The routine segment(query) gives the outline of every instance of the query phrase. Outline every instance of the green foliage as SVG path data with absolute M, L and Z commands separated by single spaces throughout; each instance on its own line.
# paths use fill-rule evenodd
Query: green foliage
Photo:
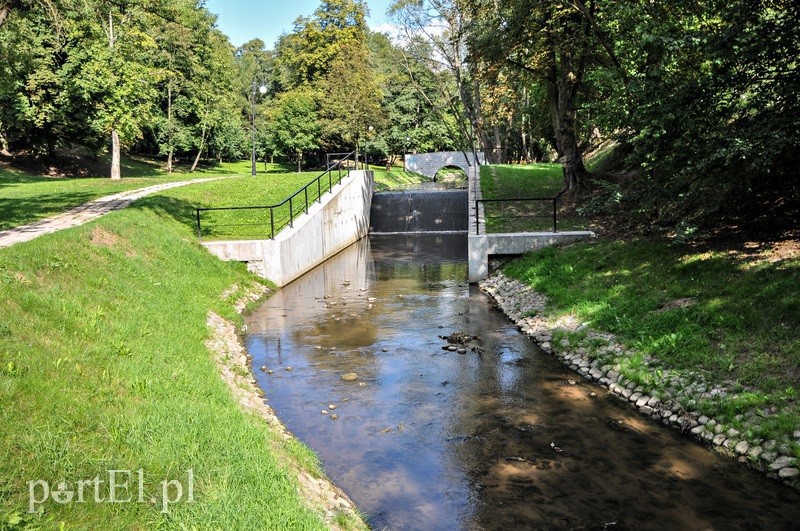
M 272 155 L 285 154 L 297 160 L 299 173 L 303 152 L 319 148 L 320 127 L 317 110 L 317 95 L 309 89 L 300 88 L 280 94 L 268 111 L 268 123 L 266 130 L 269 145 L 273 146 Z

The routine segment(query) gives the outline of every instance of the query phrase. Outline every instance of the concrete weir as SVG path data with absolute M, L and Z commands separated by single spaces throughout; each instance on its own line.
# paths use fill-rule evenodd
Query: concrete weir
M 407 190 L 409 191 L 376 193 L 373 197 L 370 218 L 370 233 L 405 233 L 428 232 L 466 232 L 468 220 L 467 206 L 467 190 Z
M 261 276 L 270 280 L 280 287 L 284 286 L 368 234 L 369 218 L 374 184 L 372 171 L 351 171 L 340 185 L 335 185 L 330 193 L 324 193 L 320 201 L 309 205 L 309 214 L 301 214 L 295 221 L 293 227 L 286 227 L 277 234 L 274 240 L 243 240 L 202 242 L 208 250 L 223 260 L 233 260 L 247 263 L 249 268 Z

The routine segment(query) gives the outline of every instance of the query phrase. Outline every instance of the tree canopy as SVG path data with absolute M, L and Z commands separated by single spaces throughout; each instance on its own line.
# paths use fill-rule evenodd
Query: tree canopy
M 0 153 L 27 152 L 44 158 L 75 147 L 94 155 L 128 150 L 164 158 L 168 171 L 179 161 L 198 163 L 202 158 L 233 159 L 248 155 L 254 122 L 259 156 L 321 162 L 323 151 L 349 151 L 362 145 L 371 127 L 368 149 L 389 160 L 402 152 L 450 149 L 485 151 L 492 162 L 558 160 L 564 165 L 565 189 L 594 195 L 596 207 L 605 198 L 663 220 L 733 214 L 744 196 L 772 204 L 798 197 L 798 44 L 800 40 L 800 6 L 788 0 L 677 0 L 672 2 L 587 0 L 396 0 L 388 11 L 401 33 L 395 38 L 368 30 L 368 7 L 364 0 L 323 0 L 313 13 L 298 18 L 272 49 L 257 38 L 235 50 L 200 0 L 129 1 L 122 4 L 105 0 L 6 0 L 0 3 Z M 618 142 L 627 182 L 588 172 L 584 160 L 602 139 Z M 265 84 L 266 95 L 253 91 Z

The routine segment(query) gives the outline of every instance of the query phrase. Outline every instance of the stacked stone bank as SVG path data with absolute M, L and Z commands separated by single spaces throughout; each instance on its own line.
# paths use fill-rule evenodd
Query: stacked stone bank
M 544 316 L 547 298 L 522 283 L 499 272 L 479 284 L 480 288 L 492 297 L 507 316 L 545 351 L 556 356 L 566 365 L 584 377 L 606 387 L 611 393 L 628 402 L 646 416 L 678 429 L 761 471 L 796 488 L 800 488 L 800 470 L 793 452 L 793 444 L 800 444 L 800 430 L 782 440 L 765 440 L 749 437 L 742 431 L 700 413 L 697 409 L 699 403 L 731 398 L 728 385 L 710 384 L 700 372 L 685 371 L 675 372 L 661 366 L 658 360 L 631 350 L 618 341 L 613 334 L 601 333 L 571 317 L 555 319 Z M 758 433 L 758 425 L 777 412 L 773 409 L 755 409 L 737 417 L 737 423 L 750 433 Z M 631 366 L 631 359 L 637 359 L 636 371 Z

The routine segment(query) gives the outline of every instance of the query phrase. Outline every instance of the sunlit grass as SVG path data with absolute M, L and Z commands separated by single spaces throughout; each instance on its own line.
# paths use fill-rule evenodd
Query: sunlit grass
M 678 247 L 662 240 L 620 242 L 602 241 L 559 249 L 551 248 L 541 250 L 506 266 L 506 273 L 523 281 L 549 297 L 551 313 L 555 315 L 572 314 L 597 329 L 612 332 L 629 347 L 662 361 L 671 370 L 700 370 L 718 381 L 734 381 L 754 394 L 749 398 L 739 398 L 740 404 L 729 404 L 726 410 L 737 411 L 753 397 L 760 403 L 780 404 L 794 420 L 796 426 L 800 426 L 800 407 L 793 396 L 800 383 L 800 273 L 799 259 L 742 269 L 741 261 L 721 252 L 710 253 Z M 634 363 L 630 372 L 637 373 Z
M 563 172 L 561 164 L 547 163 L 537 163 L 524 165 L 495 165 L 481 166 L 481 191 L 484 199 L 528 199 L 520 201 L 496 202 L 484 202 L 487 233 L 539 231 L 553 231 L 553 202 L 548 200 L 540 201 L 532 200 L 527 198 L 552 198 L 557 196 L 563 187 Z M 558 215 L 557 230 L 572 230 L 586 228 L 587 222 L 579 218 L 560 201 L 557 205 Z
M 301 502 L 295 478 L 287 471 L 287 461 L 297 460 L 319 473 L 314 455 L 296 441 L 288 444 L 262 420 L 242 412 L 219 376 L 204 342 L 209 334 L 205 321 L 209 309 L 236 320 L 230 305 L 236 294 L 223 301 L 220 295 L 233 284 L 247 286 L 256 281 L 240 263 L 218 261 L 198 244 L 189 227 L 179 222 L 184 204 L 172 198 L 155 196 L 87 225 L 0 250 L 0 479 L 0 528 L 8 517 L 23 516 L 23 522 L 55 529 L 62 520 L 68 529 L 143 529 L 166 528 L 197 529 L 322 529 L 322 522 Z M 107 470 L 144 470 L 149 485 L 167 479 L 185 480 L 188 468 L 194 472 L 195 503 L 176 503 L 167 515 L 150 503 L 43 503 L 43 518 L 26 514 L 28 503 L 27 481 L 38 479 L 54 482 L 107 477 Z

